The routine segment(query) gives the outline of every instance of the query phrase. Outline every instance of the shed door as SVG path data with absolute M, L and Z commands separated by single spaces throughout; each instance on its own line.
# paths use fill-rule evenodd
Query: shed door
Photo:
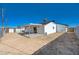
M 33 27 L 34 33 L 37 33 L 37 27 Z

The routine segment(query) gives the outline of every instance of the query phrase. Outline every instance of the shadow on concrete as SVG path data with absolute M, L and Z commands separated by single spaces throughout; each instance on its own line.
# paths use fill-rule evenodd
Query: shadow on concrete
M 79 53 L 79 47 L 77 43 L 79 43 L 78 41 L 79 41 L 78 39 L 77 41 L 75 34 L 73 33 L 66 33 L 57 38 L 53 41 L 52 41 L 38 50 L 32 54 L 35 55 L 78 55 Z

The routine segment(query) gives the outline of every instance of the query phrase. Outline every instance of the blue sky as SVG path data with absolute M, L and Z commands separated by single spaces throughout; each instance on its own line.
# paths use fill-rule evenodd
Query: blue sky
M 5 24 L 4 24 L 6 27 L 6 18 L 7 20 L 7 26 L 12 27 L 24 25 L 30 23 L 41 23 L 44 18 L 48 18 L 50 20 L 54 20 L 58 23 L 65 24 L 69 25 L 70 27 L 74 27 L 79 24 L 79 4 L 78 3 L 74 4 L 76 3 L 69 4 L 65 3 L 58 3 L 60 4 L 56 3 L 21 3 L 17 4 L 19 3 L 14 4 L 10 3 L 11 4 L 5 3 L 7 4 L 0 4 L 0 16 L 1 14 L 1 8 L 4 8 L 4 16 Z M 0 27 L 1 25 L 1 15 L 0 17 Z

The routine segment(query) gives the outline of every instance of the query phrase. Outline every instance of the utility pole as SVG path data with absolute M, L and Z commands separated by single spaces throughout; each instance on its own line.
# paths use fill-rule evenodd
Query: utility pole
M 6 28 L 8 28 L 8 17 L 6 15 Z
M 3 8 L 2 9 L 2 35 L 4 35 L 4 19 Z

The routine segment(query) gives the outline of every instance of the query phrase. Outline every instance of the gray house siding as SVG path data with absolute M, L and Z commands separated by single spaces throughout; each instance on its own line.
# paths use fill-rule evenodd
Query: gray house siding
M 56 29 L 57 27 L 56 32 L 67 32 L 67 26 L 59 24 L 57 24 L 57 25 Z
M 78 39 L 79 39 L 79 27 L 78 25 L 75 29 L 75 33 Z
M 42 34 L 44 34 L 44 26 L 41 26 L 37 27 L 37 33 Z

